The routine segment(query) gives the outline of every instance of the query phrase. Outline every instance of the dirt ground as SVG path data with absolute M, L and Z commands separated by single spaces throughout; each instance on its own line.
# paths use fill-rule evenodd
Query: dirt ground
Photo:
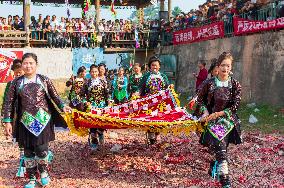
M 92 155 L 87 145 L 87 137 L 79 137 L 75 135 L 71 135 L 68 131 L 56 131 L 56 141 L 50 143 L 50 149 L 54 152 L 55 156 L 50 173 L 53 182 L 47 187 L 60 188 L 118 187 L 116 188 L 129 187 L 177 187 L 181 188 L 186 187 L 217 187 L 220 185 L 211 179 L 207 173 L 210 161 L 212 160 L 211 154 L 199 144 L 197 135 L 179 137 L 167 136 L 161 136 L 158 144 L 148 147 L 145 143 L 145 134 L 141 132 L 124 130 L 107 131 L 105 147 L 100 151 Z M 284 135 L 272 134 L 248 133 L 243 133 L 244 144 L 229 147 L 229 166 L 233 187 L 239 188 L 246 187 L 267 187 L 284 188 Z M 17 145 L 12 143 L 11 140 L 6 140 L 4 136 L 0 136 L 0 188 L 5 187 L 22 187 L 27 179 L 16 179 L 15 176 L 19 162 L 19 154 Z M 116 144 L 123 147 L 117 152 L 111 152 L 111 148 Z

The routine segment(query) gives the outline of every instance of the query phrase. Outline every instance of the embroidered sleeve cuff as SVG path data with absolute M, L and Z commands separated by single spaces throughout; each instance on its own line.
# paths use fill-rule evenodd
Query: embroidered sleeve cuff
M 224 112 L 225 114 L 228 118 L 231 117 L 232 113 L 230 109 L 225 109 Z
M 13 119 L 9 118 L 5 118 L 1 121 L 4 123 L 9 123 L 13 122 Z
M 59 106 L 60 109 L 63 109 L 65 106 L 64 102 L 63 104 L 62 102 Z
M 200 109 L 201 112 L 204 112 L 208 109 L 204 106 L 201 106 Z

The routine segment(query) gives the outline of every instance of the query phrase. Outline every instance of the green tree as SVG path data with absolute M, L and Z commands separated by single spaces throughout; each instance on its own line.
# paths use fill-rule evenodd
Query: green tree
M 159 6 L 151 5 L 153 6 L 149 6 L 144 9 L 144 19 L 147 20 L 151 20 L 158 19 L 159 17 Z M 129 19 L 134 21 L 135 22 L 139 21 L 138 20 L 138 11 L 136 10 L 134 11 L 133 11 L 129 18 Z
M 172 15 L 175 17 L 181 13 L 183 11 L 180 9 L 181 8 L 177 6 L 173 8 L 175 9 L 172 10 Z

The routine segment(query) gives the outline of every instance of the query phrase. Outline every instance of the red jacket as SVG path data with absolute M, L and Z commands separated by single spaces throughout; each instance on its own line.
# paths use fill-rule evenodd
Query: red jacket
M 203 81 L 207 79 L 208 74 L 208 70 L 207 72 L 206 68 L 204 68 L 200 70 L 198 76 L 197 75 L 196 85 L 196 89 L 198 89 L 198 88 Z

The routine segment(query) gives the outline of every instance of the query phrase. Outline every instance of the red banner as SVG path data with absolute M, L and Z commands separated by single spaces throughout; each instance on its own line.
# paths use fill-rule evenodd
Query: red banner
M 244 19 L 242 18 L 234 17 L 233 21 L 234 29 L 234 33 L 235 35 L 239 35 L 248 33 L 252 33 L 270 30 L 282 28 L 284 28 L 284 17 L 268 21 L 257 21 Z
M 183 44 L 189 43 L 202 41 L 207 40 L 209 40 L 217 38 L 224 37 L 224 23 L 222 22 L 218 22 L 208 25 L 202 27 L 185 29 L 186 30 L 177 31 L 173 33 L 173 43 L 174 45 Z
M 187 113 L 186 109 L 180 107 L 177 95 L 173 90 L 167 89 L 156 94 L 137 99 L 123 104 L 122 105 L 106 107 L 102 109 L 93 108 L 89 113 L 82 112 L 74 110 L 71 114 L 66 114 L 65 118 L 69 128 L 72 132 L 82 136 L 88 134 L 88 128 L 120 129 L 136 129 L 143 130 L 154 129 L 160 132 L 166 131 L 175 132 L 189 132 L 202 129 L 200 122 L 196 121 L 193 116 Z
M 23 51 L 12 51 L 1 49 L 0 50 L 0 83 L 6 83 L 12 80 L 14 76 L 11 70 L 11 66 L 13 62 L 14 59 L 21 59 L 23 55 Z

